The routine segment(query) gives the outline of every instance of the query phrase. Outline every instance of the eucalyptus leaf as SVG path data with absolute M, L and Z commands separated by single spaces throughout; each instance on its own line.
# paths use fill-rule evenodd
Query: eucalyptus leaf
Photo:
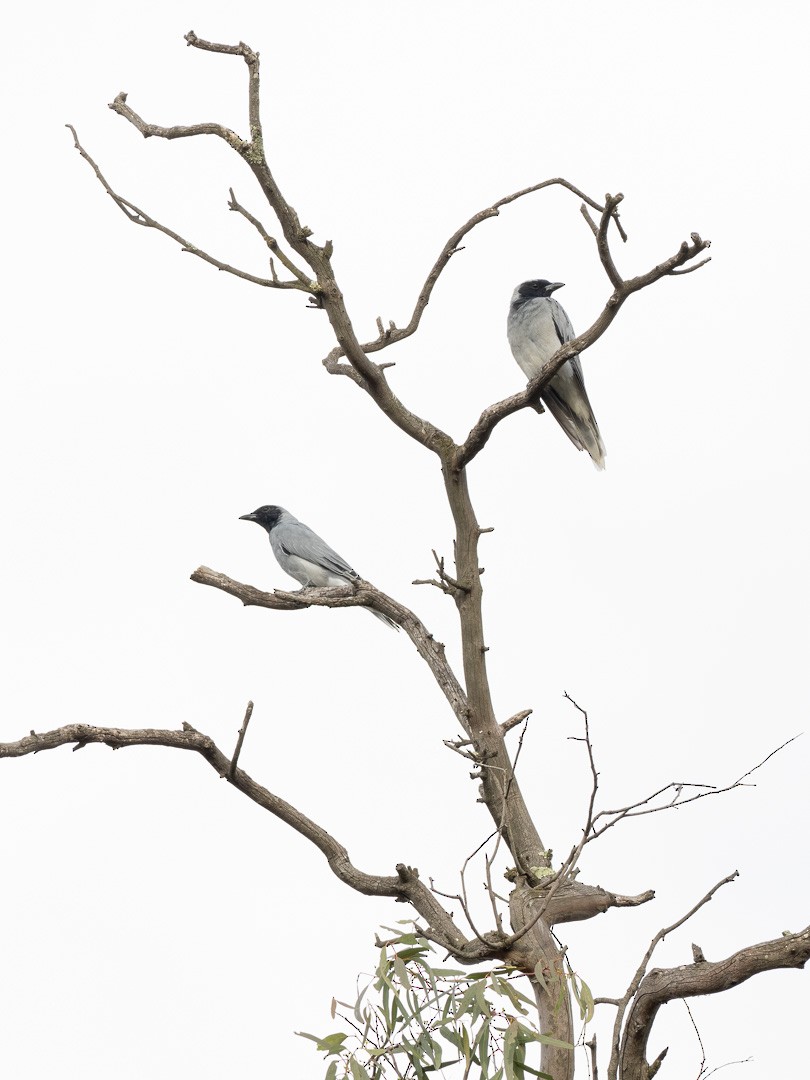
M 396 977 L 400 984 L 408 988 L 411 986 L 410 981 L 405 964 L 398 954 L 394 959 L 394 970 Z
M 371 1076 L 365 1068 L 352 1056 L 349 1060 L 349 1064 L 352 1080 L 372 1080 Z
M 515 1080 L 516 1075 L 515 1070 L 515 1054 L 518 1036 L 518 1026 L 516 1021 L 512 1021 L 506 1031 L 503 1044 L 503 1067 L 507 1080 Z
M 593 1018 L 595 1010 L 595 1005 L 592 992 L 587 984 L 581 980 L 581 998 L 580 1002 L 581 1018 L 585 1023 L 589 1023 Z
M 305 1038 L 316 1043 L 318 1050 L 330 1054 L 335 1054 L 341 1051 L 342 1045 L 349 1036 L 345 1033 L 334 1033 L 328 1036 L 320 1037 L 304 1032 L 295 1032 L 300 1037 Z
M 574 1049 L 573 1045 L 567 1042 L 546 1034 L 538 1034 L 536 1037 L 537 1041 L 547 1045 L 562 1049 Z

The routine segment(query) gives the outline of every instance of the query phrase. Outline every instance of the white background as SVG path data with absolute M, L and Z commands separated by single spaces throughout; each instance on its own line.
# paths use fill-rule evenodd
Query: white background
M 461 221 L 506 193 L 560 174 L 598 198 L 621 189 L 629 243 L 615 254 L 625 276 L 650 268 L 696 230 L 713 240 L 711 265 L 631 298 L 612 329 L 584 358 L 587 384 L 609 454 L 600 475 L 548 417 L 525 411 L 503 423 L 469 473 L 480 522 L 497 530 L 482 540 L 490 668 L 499 715 L 533 707 L 520 776 L 545 842 L 561 857 L 579 837 L 588 781 L 579 719 L 564 690 L 590 711 L 604 807 L 623 805 L 672 780 L 728 784 L 806 724 L 807 378 L 806 345 L 806 16 L 795 3 L 542 3 L 280 4 L 142 3 L 134 10 L 83 1 L 7 13 L 3 62 L 5 342 L 2 404 L 3 612 L 1 739 L 72 723 L 201 728 L 229 754 L 249 696 L 257 705 L 240 764 L 332 832 L 364 871 L 389 874 L 403 860 L 455 893 L 459 866 L 490 828 L 463 761 L 442 747 L 455 722 L 408 641 L 358 611 L 256 611 L 187 579 L 200 562 L 260 587 L 289 587 L 259 529 L 237 518 L 263 502 L 279 502 L 315 528 L 365 576 L 413 607 L 457 658 L 455 613 L 439 592 L 409 584 L 432 571 L 431 547 L 451 555 L 451 529 L 435 459 L 387 423 L 349 380 L 329 377 L 319 363 L 332 344 L 324 314 L 306 310 L 302 294 L 265 291 L 216 272 L 155 233 L 128 225 L 71 146 L 70 121 L 117 191 L 216 256 L 265 275 L 265 251 L 247 224 L 226 209 L 228 186 L 274 229 L 247 168 L 219 140 L 146 141 L 105 106 L 123 88 L 136 112 L 159 124 L 218 120 L 246 135 L 244 63 L 186 48 L 182 34 L 249 43 L 262 53 L 266 149 L 279 183 L 319 242 L 334 240 L 336 271 L 361 340 L 375 336 L 375 316 L 403 324 L 437 251 Z M 294 1030 L 330 1031 L 330 996 L 351 997 L 356 975 L 374 966 L 373 932 L 409 911 L 349 893 L 310 845 L 220 781 L 201 759 L 177 751 L 91 747 L 2 762 L 1 1071 L 13 1079 L 322 1076 L 321 1060 Z M 616 829 L 584 853 L 581 878 L 627 894 L 654 887 L 656 903 L 560 930 L 575 968 L 598 996 L 622 993 L 651 937 L 735 868 L 742 876 L 656 953 L 657 964 L 690 963 L 692 940 L 712 959 L 807 924 L 806 737 L 756 773 L 757 786 Z M 592 322 L 610 292 L 575 197 L 554 189 L 525 199 L 475 230 L 440 280 L 417 337 L 390 350 L 392 386 L 408 405 L 461 439 L 483 407 L 523 386 L 504 336 L 511 289 L 529 276 L 567 282 L 559 296 L 578 330 Z M 711 1066 L 753 1057 L 723 1074 L 758 1080 L 800 1073 L 809 976 L 789 970 L 692 1005 Z M 673 1003 L 657 1021 L 649 1051 L 672 1047 L 661 1076 L 696 1077 L 702 1054 L 684 1007 Z

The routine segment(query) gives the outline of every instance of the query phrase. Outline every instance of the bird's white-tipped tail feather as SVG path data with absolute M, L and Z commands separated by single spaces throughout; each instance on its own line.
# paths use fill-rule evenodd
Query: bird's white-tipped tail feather
M 542 400 L 570 440 L 580 450 L 586 450 L 598 470 L 604 470 L 606 452 L 600 433 L 583 388 L 574 400 L 579 407 L 577 411 L 572 410 L 572 401 L 561 398 L 554 390 L 554 379 L 541 395 Z

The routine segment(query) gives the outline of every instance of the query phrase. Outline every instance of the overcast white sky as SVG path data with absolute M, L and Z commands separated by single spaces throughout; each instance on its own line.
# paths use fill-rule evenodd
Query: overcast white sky
M 457 657 L 453 607 L 435 590 L 410 586 L 432 569 L 431 547 L 451 555 L 451 529 L 436 461 L 383 420 L 348 380 L 328 377 L 319 363 L 331 345 L 327 322 L 298 295 L 264 291 L 213 271 L 156 234 L 128 225 L 71 147 L 69 121 L 119 192 L 217 256 L 264 274 L 264 251 L 245 222 L 226 210 L 229 187 L 272 227 L 248 170 L 220 141 L 147 142 L 105 106 L 123 88 L 137 112 L 158 124 L 218 120 L 245 134 L 245 65 L 185 48 L 183 33 L 251 45 L 262 52 L 266 146 L 278 182 L 318 240 L 333 239 L 338 277 L 361 339 L 373 336 L 376 315 L 403 324 L 437 251 L 460 222 L 501 195 L 559 174 L 596 196 L 622 190 L 629 243 L 615 254 L 626 276 L 653 266 L 696 230 L 713 241 L 711 265 L 634 297 L 584 362 L 588 390 L 608 449 L 607 471 L 599 475 L 549 418 L 525 411 L 501 425 L 469 476 L 481 523 L 497 529 L 482 542 L 493 693 L 501 716 L 532 706 L 520 776 L 546 843 L 562 855 L 579 837 L 588 777 L 570 694 L 590 712 L 605 807 L 625 804 L 672 780 L 727 784 L 807 724 L 807 390 L 806 11 L 795 3 L 475 3 L 140 4 L 136 10 L 80 1 L 19 7 L 5 16 L 3 205 L 6 318 L 2 410 L 4 585 L 1 740 L 78 721 L 127 727 L 196 725 L 230 753 L 249 696 L 257 705 L 240 764 L 335 834 L 363 870 L 388 874 L 403 860 L 454 893 L 459 865 L 490 829 L 462 760 L 442 747 L 455 723 L 408 641 L 357 611 L 255 611 L 187 579 L 200 562 L 260 587 L 289 587 L 259 530 L 237 518 L 263 502 L 279 502 L 314 527 L 364 575 L 411 606 Z M 322 1076 L 321 1060 L 293 1030 L 329 1031 L 329 999 L 352 995 L 356 973 L 372 968 L 374 930 L 408 911 L 348 893 L 312 847 L 216 778 L 202 760 L 169 750 L 86 747 L 1 764 L 3 886 L 0 1071 L 14 1080 Z M 694 940 L 710 959 L 807 924 L 806 787 L 810 750 L 806 736 L 759 771 L 753 788 L 617 829 L 585 852 L 581 878 L 627 894 L 654 887 L 656 903 L 561 930 L 575 968 L 599 996 L 622 993 L 655 930 L 676 920 L 719 879 L 738 868 L 742 875 L 655 955 L 659 964 L 689 963 Z M 390 351 L 392 385 L 410 406 L 461 438 L 484 406 L 524 384 L 504 337 L 512 287 L 530 276 L 567 282 L 560 297 L 578 330 L 591 322 L 610 293 L 576 199 L 556 190 L 523 200 L 476 230 L 440 280 L 418 336 Z M 809 975 L 789 971 L 692 1005 L 711 1066 L 753 1056 L 723 1074 L 756 1080 L 799 1074 Z M 701 1053 L 684 1007 L 672 1004 L 657 1022 L 650 1050 L 672 1047 L 661 1076 L 696 1077 Z

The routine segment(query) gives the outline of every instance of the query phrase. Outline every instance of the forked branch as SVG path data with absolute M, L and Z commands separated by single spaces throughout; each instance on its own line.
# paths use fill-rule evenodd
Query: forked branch
M 550 358 L 536 377 L 532 379 L 524 390 L 485 409 L 463 443 L 456 449 L 452 467 L 459 469 L 465 467 L 485 446 L 496 426 L 507 417 L 524 408 L 536 405 L 542 390 L 567 360 L 585 351 L 603 335 L 628 297 L 668 276 L 710 246 L 710 241 L 704 240 L 696 233 L 691 233 L 691 243 L 684 241 L 675 253 L 646 273 L 627 280 L 622 279 L 614 263 L 607 239 L 607 228 L 623 195 L 607 196 L 597 233 L 597 245 L 601 262 L 614 289 L 594 323 L 586 330 L 564 345 Z
M 744 948 L 721 961 L 713 962 L 704 960 L 674 968 L 652 970 L 642 980 L 628 1017 L 621 1050 L 621 1080 L 648 1080 L 650 1066 L 646 1063 L 646 1049 L 653 1022 L 660 1007 L 669 1001 L 723 992 L 765 971 L 793 968 L 802 969 L 810 958 L 810 926 L 797 933 L 785 933 L 780 937 Z
M 614 1024 L 610 1063 L 608 1073 L 608 1080 L 618 1080 L 620 1063 L 620 1056 L 623 1052 L 622 1033 L 625 1015 L 630 1004 L 636 997 L 653 953 L 659 943 L 669 934 L 681 926 L 710 901 L 718 890 L 738 877 L 739 872 L 735 871 L 714 885 L 687 913 L 672 924 L 658 931 L 651 941 L 631 982 L 618 1004 L 617 1013 Z M 622 1068 L 622 1080 L 624 1080 L 624 1069 Z
M 183 252 L 192 254 L 221 271 L 226 272 L 248 282 L 268 288 L 300 290 L 314 296 L 315 288 L 302 272 L 298 271 L 287 257 L 269 242 L 272 238 L 267 238 L 268 245 L 280 259 L 296 276 L 290 280 L 280 280 L 273 271 L 272 278 L 263 278 L 225 263 L 198 247 L 175 231 L 159 222 L 126 198 L 117 193 L 109 184 L 96 162 L 83 147 L 73 126 L 66 125 L 73 135 L 75 148 L 92 169 L 103 188 L 129 221 L 140 226 L 153 229 L 166 235 L 177 243 Z M 247 212 L 236 204 L 231 191 L 230 209 L 238 210 L 248 217 Z
M 112 192 L 94 162 L 90 162 L 110 195 L 133 222 L 158 229 L 210 264 L 262 286 L 304 290 L 327 314 L 338 342 L 323 362 L 330 372 L 347 375 L 370 396 L 391 421 L 418 442 L 438 455 L 446 467 L 458 472 L 481 451 L 498 423 L 521 408 L 538 406 L 540 390 L 573 354 L 584 351 L 603 334 L 627 296 L 676 271 L 710 245 L 693 232 L 691 245 L 685 242 L 677 253 L 646 274 L 624 281 L 616 268 L 608 243 L 608 227 L 614 221 L 622 240 L 627 240 L 617 212 L 623 195 L 606 196 L 602 205 L 564 178 L 551 178 L 507 195 L 470 217 L 445 243 L 418 294 L 410 320 L 402 329 L 389 322 L 373 341 L 361 344 L 355 333 L 331 266 L 332 245 L 328 240 L 322 247 L 311 241 L 312 230 L 301 225 L 297 213 L 283 195 L 267 163 L 260 117 L 260 55 L 244 43 L 228 45 L 206 41 L 191 31 L 185 36 L 188 45 L 207 52 L 241 56 L 248 67 L 248 111 L 251 139 L 245 140 L 224 125 L 213 123 L 165 126 L 148 122 L 132 109 L 125 93 L 118 94 L 110 107 L 135 127 L 145 138 L 175 139 L 207 135 L 219 137 L 249 165 L 282 228 L 285 239 L 312 271 L 312 279 L 291 261 L 285 264 L 294 277 L 282 283 L 271 263 L 272 275 L 268 280 L 241 272 L 207 255 Z M 595 324 L 552 357 L 541 372 L 523 392 L 486 408 L 460 447 L 440 428 L 409 410 L 390 389 L 383 365 L 374 363 L 369 355 L 416 332 L 438 279 L 463 240 L 480 223 L 498 215 L 503 207 L 525 196 L 552 186 L 560 186 L 577 196 L 596 235 L 599 257 L 615 290 Z M 588 206 L 601 216 L 597 227 L 589 217 Z M 274 239 L 261 228 L 265 242 L 273 249 Z

